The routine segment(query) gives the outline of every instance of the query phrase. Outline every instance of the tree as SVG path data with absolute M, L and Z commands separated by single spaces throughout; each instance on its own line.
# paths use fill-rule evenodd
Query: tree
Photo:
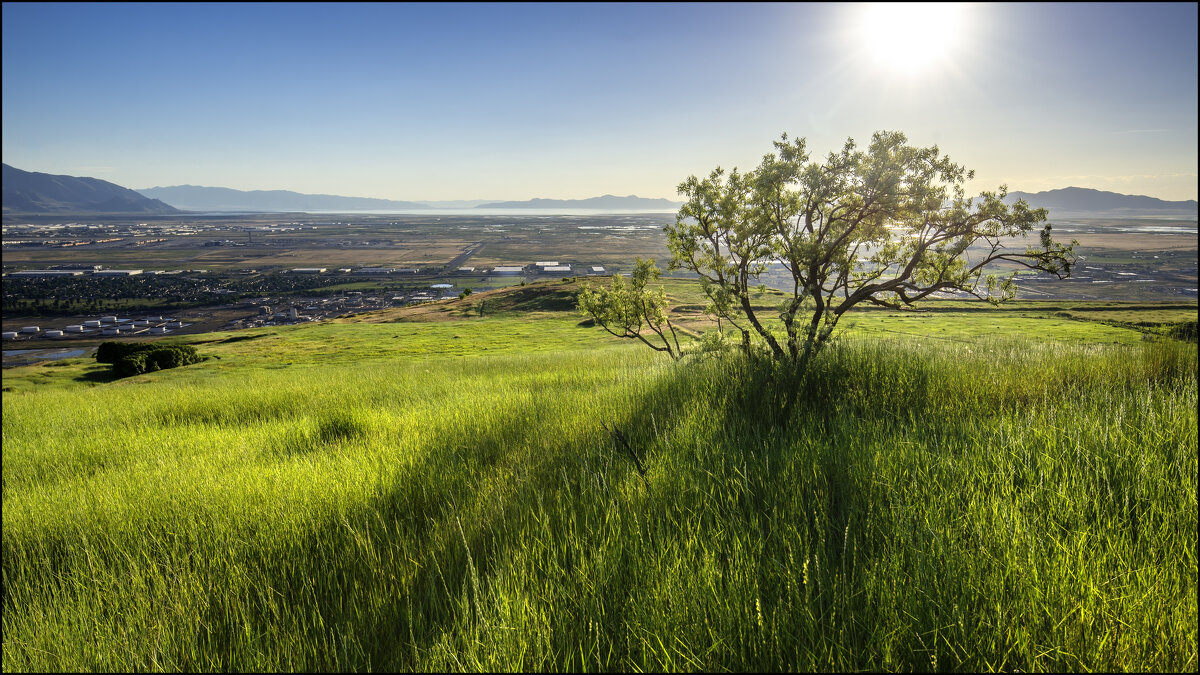
M 974 175 L 940 154 L 937 147 L 910 147 L 903 133 L 877 131 L 865 152 L 857 149 L 852 139 L 822 163 L 810 162 L 805 140 L 782 137 L 755 170 L 744 173 L 716 169 L 706 178 L 689 177 L 677 188 L 686 198 L 674 225 L 666 228 L 673 269 L 683 268 L 696 273 L 710 304 L 707 311 L 741 329 L 745 349 L 761 343 L 777 361 L 791 363 L 802 374 L 813 355 L 826 345 L 843 314 L 863 302 L 894 308 L 906 307 L 942 291 L 959 291 L 997 303 L 1013 297 L 1015 271 L 1001 279 L 990 267 L 999 261 L 1068 278 L 1075 259 L 1072 247 L 1053 241 L 1045 209 L 1032 209 L 1024 200 L 1006 206 L 1007 187 L 968 198 L 963 186 Z M 769 321 L 751 303 L 751 296 L 773 260 L 791 277 L 791 287 Z M 1016 250 L 1009 247 L 1038 228 L 1039 243 Z
M 610 287 L 595 288 L 584 282 L 578 296 L 578 306 L 582 314 L 592 319 L 606 331 L 617 337 L 638 340 L 655 350 L 665 352 L 675 360 L 679 360 L 682 356 L 676 332 L 667 315 L 668 304 L 663 289 L 653 290 L 647 288 L 647 284 L 660 278 L 660 271 L 652 260 L 638 258 L 630 282 L 620 275 L 613 275 Z

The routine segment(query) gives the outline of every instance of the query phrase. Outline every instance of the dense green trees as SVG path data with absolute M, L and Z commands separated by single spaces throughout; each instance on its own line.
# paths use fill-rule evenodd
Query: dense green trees
M 164 345 L 152 343 L 105 342 L 97 348 L 96 357 L 97 362 L 113 364 L 113 373 L 120 377 L 125 377 L 197 363 L 202 360 L 194 346 L 186 345 Z

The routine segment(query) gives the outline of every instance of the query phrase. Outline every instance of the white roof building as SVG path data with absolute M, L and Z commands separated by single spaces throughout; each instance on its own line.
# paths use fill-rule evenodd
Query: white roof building
M 118 270 L 114 269 L 112 270 L 100 270 L 93 273 L 94 276 L 131 276 L 143 274 L 143 270 L 138 269 L 138 270 L 129 269 L 125 270 Z
M 77 270 L 29 270 L 11 273 L 9 276 L 14 277 L 48 277 L 71 276 L 81 276 L 84 272 Z

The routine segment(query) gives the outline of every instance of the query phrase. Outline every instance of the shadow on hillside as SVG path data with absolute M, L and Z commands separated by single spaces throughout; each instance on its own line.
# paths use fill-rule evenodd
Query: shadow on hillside
M 827 570 L 843 567 L 848 533 L 861 531 L 869 510 L 888 508 L 870 482 L 870 453 L 856 436 L 862 416 L 912 418 L 924 410 L 921 400 L 896 398 L 891 411 L 839 407 L 842 389 L 896 378 L 886 372 L 861 372 L 861 361 L 834 359 L 820 369 L 821 380 L 798 383 L 800 397 L 789 418 L 780 418 L 779 388 L 789 382 L 773 365 L 749 361 L 706 362 L 654 372 L 655 379 L 614 419 L 594 419 L 594 428 L 567 435 L 539 411 L 517 410 L 484 426 L 460 428 L 434 440 L 423 459 L 380 488 L 373 499 L 313 524 L 281 550 L 239 561 L 288 601 L 285 616 L 261 597 L 243 598 L 243 607 L 211 606 L 203 619 L 215 644 L 202 653 L 221 653 L 250 629 L 281 624 L 301 644 L 351 643 L 354 648 L 311 653 L 290 666 L 305 670 L 411 670 L 447 667 L 474 669 L 485 664 L 453 659 L 492 640 L 532 646 L 525 668 L 540 666 L 538 649 L 559 655 L 558 670 L 584 669 L 578 638 L 594 630 L 612 662 L 622 668 L 645 661 L 628 639 L 629 626 L 671 611 L 660 598 L 653 563 L 679 548 L 684 526 L 692 544 L 717 554 L 717 597 L 757 597 L 764 615 L 782 614 L 795 632 L 810 629 L 784 599 L 791 592 L 777 571 L 791 563 L 778 542 L 808 541 Z M 779 664 L 733 646 L 712 654 L 711 669 L 772 669 Z M 647 468 L 648 489 L 622 448 L 600 427 L 602 422 L 621 428 Z M 550 634 L 537 636 L 520 632 L 533 629 L 493 625 L 509 611 L 546 621 Z M 763 547 L 761 562 L 727 554 L 731 535 Z M 936 381 L 922 365 L 895 365 L 918 392 Z M 849 574 L 884 561 L 882 551 L 859 549 Z M 518 587 L 516 599 L 534 605 L 513 609 L 497 589 Z M 780 468 L 804 465 L 805 480 Z M 871 633 L 865 618 L 850 641 Z M 805 514 L 797 522 L 772 516 L 782 508 L 785 515 Z M 855 610 L 858 617 L 872 616 L 865 606 Z
M 109 365 L 101 366 L 98 365 L 87 369 L 72 379 L 76 381 L 91 383 L 108 383 L 120 379 Z

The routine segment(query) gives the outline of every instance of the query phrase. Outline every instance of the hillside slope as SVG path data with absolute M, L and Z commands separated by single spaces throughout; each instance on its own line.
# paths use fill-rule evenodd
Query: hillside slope
M 134 191 L 100 179 L 49 174 L 25 171 L 3 164 L 3 210 L 4 214 L 93 213 L 167 214 L 178 212 L 174 208 L 160 201 L 148 198 Z
M 819 360 L 789 417 L 781 418 L 778 393 L 788 374 L 737 358 L 688 360 L 682 365 L 586 326 L 562 306 L 571 290 L 558 282 L 495 291 L 496 314 L 457 315 L 457 300 L 392 311 L 380 322 L 304 324 L 178 338 L 214 358 L 201 364 L 107 382 L 85 361 L 5 371 L 4 419 L 4 663 L 8 670 L 366 671 L 449 670 L 662 671 L 1189 670 L 1197 657 L 1196 354 L 1195 345 L 1142 340 L 1138 331 L 1051 315 L 899 315 L 887 327 L 924 333 L 912 339 L 857 332 Z

